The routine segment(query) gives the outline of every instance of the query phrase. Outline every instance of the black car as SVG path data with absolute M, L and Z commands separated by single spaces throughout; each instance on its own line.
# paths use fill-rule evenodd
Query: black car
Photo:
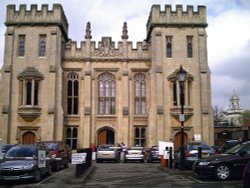
M 32 179 L 36 182 L 40 182 L 42 175 L 48 174 L 48 176 L 51 172 L 50 158 L 47 158 L 48 152 L 45 146 L 34 144 L 29 144 L 27 145 L 17 145 L 13 147 L 6 153 L 4 157 L 4 161 L 0 164 L 0 180 L 3 181 L 12 181 L 21 180 Z
M 159 150 L 158 146 L 152 146 L 147 152 L 146 161 L 151 163 L 152 162 L 158 161 L 159 163 L 161 160 L 161 156 L 159 154 Z
M 240 142 L 239 140 L 229 140 L 227 141 L 223 144 L 223 145 L 221 149 L 222 154 L 223 153 L 235 146 L 241 143 Z
M 221 180 L 227 180 L 233 177 L 240 177 L 246 164 L 250 161 L 250 141 L 247 141 L 232 148 L 223 154 L 219 154 L 204 158 L 199 160 L 195 162 L 193 166 L 193 170 L 197 175 L 204 176 L 214 176 L 216 179 Z
M 246 166 L 245 166 L 243 174 L 243 180 L 244 184 L 243 182 L 243 188 L 249 188 L 250 186 L 250 160 Z

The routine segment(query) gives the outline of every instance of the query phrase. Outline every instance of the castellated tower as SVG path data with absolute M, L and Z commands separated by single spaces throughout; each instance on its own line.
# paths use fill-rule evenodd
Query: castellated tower
M 62 90 L 62 67 L 61 67 L 63 51 L 63 44 L 67 41 L 68 23 L 61 5 L 54 4 L 52 10 L 48 10 L 48 5 L 42 5 L 41 10 L 37 10 L 37 5 L 32 5 L 28 11 L 25 4 L 20 6 L 18 11 L 14 5 L 7 5 L 6 23 L 5 48 L 2 81 L 4 84 L 4 89 L 2 94 L 4 99 L 1 119 L 3 139 L 9 143 L 20 143 L 25 142 L 30 139 L 37 141 L 41 139 L 62 139 L 62 129 L 63 123 L 61 118 L 63 115 L 61 102 L 62 98 L 61 94 Z
M 48 10 L 48 5 L 43 5 L 39 11 L 36 5 L 32 5 L 29 11 L 22 4 L 17 11 L 14 5 L 7 6 L 4 62 L 1 83 L 2 90 L 0 104 L 1 113 L 0 118 L 0 136 L 6 143 L 33 143 L 39 140 L 63 140 L 73 149 L 95 145 L 124 143 L 128 146 L 138 145 L 148 147 L 155 145 L 160 141 L 173 141 L 176 149 L 180 145 L 181 125 L 178 117 L 181 113 L 180 84 L 176 77 L 181 66 L 186 73 L 184 84 L 184 141 L 202 141 L 213 145 L 213 121 L 211 100 L 210 72 L 207 60 L 206 27 L 207 27 L 205 6 L 199 6 L 196 12 L 192 6 L 188 6 L 184 12 L 182 5 L 177 5 L 174 11 L 170 5 L 166 5 L 162 11 L 160 5 L 153 5 L 147 21 L 147 34 L 144 41 L 137 42 L 135 49 L 129 39 L 128 23 L 124 22 L 121 28 L 121 39 L 117 46 L 110 36 L 103 37 L 97 42 L 92 40 L 91 22 L 86 23 L 85 34 L 85 39 L 78 48 L 76 42 L 68 38 L 68 23 L 61 5 L 54 4 L 52 10 Z
M 153 97 L 151 102 L 153 107 L 151 113 L 152 117 L 148 119 L 156 119 L 148 126 L 153 128 L 154 124 L 158 125 L 158 131 L 166 133 L 161 137 L 172 137 L 173 134 L 178 137 L 180 124 L 177 120 L 180 113 L 180 87 L 177 81 L 176 72 L 180 69 L 180 64 L 187 73 L 184 91 L 185 95 L 184 114 L 185 114 L 184 131 L 189 140 L 202 140 L 209 143 L 213 143 L 213 134 L 207 134 L 213 131 L 211 100 L 210 71 L 208 66 L 207 57 L 207 46 L 206 39 L 207 37 L 205 29 L 207 27 L 206 16 L 206 7 L 202 6 L 198 6 L 198 10 L 195 12 L 193 6 L 187 6 L 184 12 L 182 5 L 177 5 L 174 11 L 170 5 L 165 5 L 164 10 L 158 5 L 153 5 L 147 23 L 147 41 L 150 45 L 150 53 L 152 66 L 151 71 L 152 76 L 151 83 Z M 163 114 L 171 114 L 171 118 L 160 118 L 153 113 L 158 112 L 163 109 Z M 163 131 L 170 128 L 169 132 Z

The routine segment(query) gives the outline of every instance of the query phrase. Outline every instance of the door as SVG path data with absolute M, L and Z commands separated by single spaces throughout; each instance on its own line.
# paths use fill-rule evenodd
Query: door
M 181 132 L 178 132 L 175 136 L 174 146 L 175 150 L 178 150 L 181 144 Z M 187 139 L 187 135 L 188 134 L 184 133 L 184 144 L 187 143 L 188 137 Z
M 25 132 L 22 137 L 22 144 L 35 144 L 37 141 L 36 136 L 33 132 L 29 131 L 27 132 Z
M 105 129 L 101 130 L 98 134 L 98 145 L 109 144 L 114 144 L 114 132 L 112 130 L 108 129 Z

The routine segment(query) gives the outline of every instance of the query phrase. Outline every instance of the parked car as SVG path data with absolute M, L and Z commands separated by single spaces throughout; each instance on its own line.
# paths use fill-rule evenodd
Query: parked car
M 126 149 L 124 157 L 124 161 L 125 163 L 129 161 L 141 161 L 139 162 L 143 163 L 145 158 L 144 155 L 144 151 L 143 147 L 135 146 L 136 147 L 131 147 Z
M 194 163 L 193 170 L 197 175 L 202 176 L 214 176 L 216 179 L 221 180 L 227 180 L 231 178 L 232 177 L 240 177 L 242 174 L 245 166 L 250 160 L 250 141 L 248 141 L 241 144 L 237 145 L 226 152 L 222 154 L 219 154 L 215 155 L 205 158 L 199 160 Z
M 145 155 L 146 161 L 151 163 L 152 162 L 159 161 L 157 162 L 161 161 L 161 156 L 159 154 L 159 150 L 158 146 L 153 146 L 147 150 Z
M 245 167 L 243 171 L 243 176 L 242 174 L 243 178 L 243 188 L 249 188 L 250 186 L 250 160 Z
M 6 154 L 2 163 L 0 163 L 0 180 L 5 181 L 21 180 L 32 179 L 36 182 L 40 181 L 43 175 L 48 174 L 48 176 L 51 172 L 51 169 L 50 158 L 48 158 L 48 151 L 44 145 L 40 144 L 32 144 L 28 145 L 17 145 L 11 148 Z
M 114 145 L 110 145 L 106 144 L 108 145 L 101 145 L 97 148 L 96 157 L 96 162 L 98 163 L 104 161 L 110 161 L 119 162 L 119 153 L 117 149 L 115 149 Z
M 184 161 L 184 165 L 186 169 L 192 169 L 192 164 L 193 166 L 194 162 L 198 160 L 198 149 L 200 146 L 202 150 L 201 154 L 203 155 L 200 157 L 207 157 L 215 154 L 215 150 L 212 147 L 205 143 L 197 142 L 191 142 L 184 145 L 184 155 L 185 159 Z M 179 168 L 181 160 L 180 147 L 175 154 L 175 158 L 174 156 L 175 162 L 175 166 Z
M 62 168 L 67 168 L 71 160 L 72 151 L 71 150 L 68 145 L 61 141 L 40 141 L 40 143 L 44 143 L 47 147 L 49 151 L 49 154 L 52 159 L 54 159 L 52 162 L 52 170 L 54 171 L 58 171 Z
M 223 153 L 227 151 L 233 147 L 241 143 L 240 142 L 239 140 L 229 140 L 225 142 L 221 148 L 221 152 Z
M 0 156 L 0 161 L 2 161 L 4 156 L 9 149 L 15 145 L 9 144 L 3 144 L 2 147 L 2 154 Z

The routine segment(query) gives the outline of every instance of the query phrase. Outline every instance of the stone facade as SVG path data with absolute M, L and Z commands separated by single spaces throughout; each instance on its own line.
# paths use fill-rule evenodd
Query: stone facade
M 74 149 L 78 147 L 87 147 L 91 144 L 116 143 L 123 142 L 128 146 L 137 145 L 148 146 L 157 145 L 159 141 L 174 141 L 176 148 L 180 143 L 180 127 L 179 116 L 181 112 L 180 97 L 180 84 L 176 78 L 181 65 L 186 73 L 186 78 L 184 84 L 184 112 L 185 120 L 184 125 L 185 141 L 200 140 L 213 145 L 213 116 L 211 104 L 211 93 L 210 72 L 207 61 L 206 26 L 206 9 L 203 5 L 198 7 L 198 11 L 194 11 L 192 6 L 187 6 L 187 11 L 183 11 L 182 6 L 176 5 L 176 12 L 167 4 L 162 12 L 159 5 L 152 5 L 147 24 L 147 35 L 145 41 L 137 42 L 135 50 L 132 46 L 132 42 L 128 41 L 128 29 L 125 21 L 122 29 L 121 40 L 116 47 L 111 37 L 104 37 L 97 43 L 91 40 L 91 24 L 87 22 L 85 38 L 78 49 L 75 42 L 68 38 L 68 23 L 62 5 L 54 4 L 52 10 L 48 10 L 48 5 L 43 5 L 39 11 L 36 5 L 32 5 L 29 12 L 23 4 L 17 11 L 14 5 L 9 5 L 7 9 L 4 62 L 1 79 L 1 114 L 0 118 L 1 138 L 8 143 L 29 143 L 41 140 L 64 140 Z

